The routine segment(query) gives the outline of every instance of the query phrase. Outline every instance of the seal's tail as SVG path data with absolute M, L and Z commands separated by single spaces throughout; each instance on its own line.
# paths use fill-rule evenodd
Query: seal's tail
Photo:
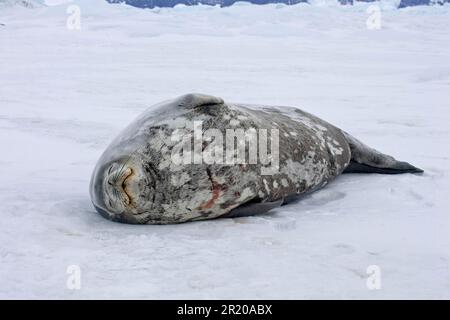
M 398 161 L 394 158 L 388 155 L 382 153 L 365 145 L 361 142 L 345 132 L 343 132 L 347 140 L 350 147 L 352 157 L 351 158 L 351 162 L 345 170 L 344 173 L 371 173 L 390 174 L 413 173 L 421 173 L 424 171 L 406 162 Z

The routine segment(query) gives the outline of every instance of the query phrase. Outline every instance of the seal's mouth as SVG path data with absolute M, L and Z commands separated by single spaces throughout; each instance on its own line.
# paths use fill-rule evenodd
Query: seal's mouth
M 106 173 L 105 180 L 105 189 L 107 197 L 106 205 L 114 212 L 118 212 L 116 213 L 127 211 L 126 208 L 132 206 L 133 202 L 133 194 L 131 187 L 133 183 L 134 171 L 131 167 L 126 165 L 127 164 L 113 163 L 109 168 Z
M 121 190 L 126 196 L 127 200 L 127 204 L 129 205 L 131 204 L 133 199 L 132 194 L 133 194 L 130 189 L 129 186 L 131 185 L 134 175 L 134 173 L 132 169 L 131 168 L 127 168 L 124 173 L 124 177 L 122 182 L 120 185 Z

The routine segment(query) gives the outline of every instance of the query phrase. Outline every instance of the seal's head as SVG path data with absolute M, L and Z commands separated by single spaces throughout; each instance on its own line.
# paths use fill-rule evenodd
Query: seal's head
M 102 161 L 100 161 L 94 171 L 91 179 L 90 190 L 91 199 L 97 211 L 106 218 L 115 221 L 129 223 L 139 223 L 145 209 L 142 204 L 142 199 L 150 198 L 147 193 L 151 192 L 147 186 L 149 185 L 148 178 L 145 174 L 142 164 L 138 157 L 131 155 L 120 156 L 116 158 L 108 159 L 105 154 Z

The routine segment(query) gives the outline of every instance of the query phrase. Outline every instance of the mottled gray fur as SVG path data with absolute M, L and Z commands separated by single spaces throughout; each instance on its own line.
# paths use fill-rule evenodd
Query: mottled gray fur
M 295 108 L 285 107 L 271 107 L 226 103 L 220 98 L 198 94 L 189 94 L 170 101 L 164 102 L 144 112 L 115 139 L 101 157 L 93 173 L 90 190 L 93 204 L 102 215 L 114 221 L 143 224 L 165 224 L 261 213 L 324 186 L 347 169 L 351 172 L 374 172 L 378 170 L 389 170 L 382 173 L 417 172 L 421 170 L 367 147 L 336 127 L 310 114 Z M 192 131 L 194 121 L 202 121 L 203 132 L 209 129 L 217 129 L 225 135 L 226 129 L 268 129 L 279 129 L 279 167 L 272 175 L 262 175 L 262 167 L 271 167 L 260 163 L 243 163 L 232 165 L 214 163 L 180 164 L 173 161 L 174 150 L 181 144 L 173 136 L 187 137 Z M 202 151 L 206 150 L 213 139 L 203 141 Z M 245 160 L 250 158 L 247 146 Z

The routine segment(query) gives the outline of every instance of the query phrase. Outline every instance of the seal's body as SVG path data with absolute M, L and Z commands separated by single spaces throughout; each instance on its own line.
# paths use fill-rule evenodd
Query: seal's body
M 219 98 L 200 94 L 189 94 L 171 101 L 162 103 L 148 110 L 132 123 L 114 140 L 101 157 L 93 173 L 90 190 L 94 206 L 106 218 L 116 221 L 141 224 L 166 224 L 225 217 L 233 217 L 263 213 L 324 186 L 343 172 L 366 172 L 387 173 L 422 172 L 422 170 L 371 149 L 338 128 L 310 114 L 295 108 L 254 106 L 228 103 Z

